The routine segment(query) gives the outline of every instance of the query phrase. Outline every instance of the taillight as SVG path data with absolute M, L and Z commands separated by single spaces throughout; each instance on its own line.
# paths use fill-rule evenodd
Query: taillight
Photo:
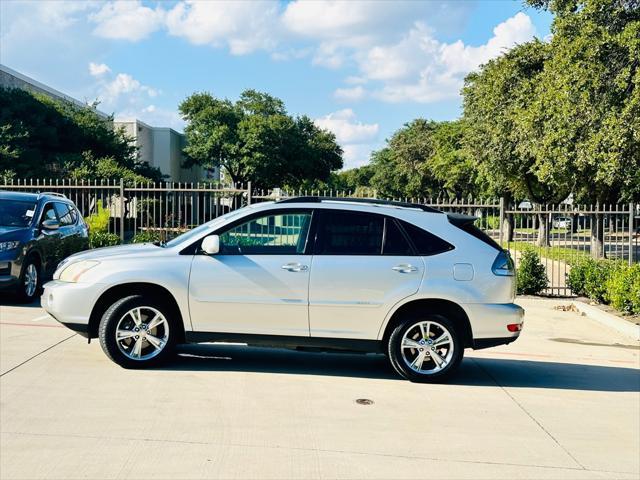
M 492 271 L 495 275 L 502 276 L 513 276 L 515 273 L 514 264 L 508 252 L 502 249 L 498 254 L 492 265 Z

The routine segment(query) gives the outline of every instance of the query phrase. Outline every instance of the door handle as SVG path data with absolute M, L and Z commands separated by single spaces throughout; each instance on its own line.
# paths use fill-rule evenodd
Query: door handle
M 309 270 L 307 265 L 303 265 L 299 263 L 288 263 L 286 264 L 281 266 L 282 269 L 292 272 L 298 272 L 305 271 Z
M 393 268 L 391 269 L 400 273 L 409 273 L 418 271 L 418 268 L 410 264 L 402 264 L 391 267 Z

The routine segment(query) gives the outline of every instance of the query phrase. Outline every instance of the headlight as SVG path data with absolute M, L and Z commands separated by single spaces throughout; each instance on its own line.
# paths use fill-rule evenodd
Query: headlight
M 7 251 L 15 249 L 19 247 L 20 243 L 19 241 L 8 241 L 4 242 L 0 242 L 0 252 Z
M 100 263 L 97 261 L 92 261 L 88 260 L 86 261 L 81 261 L 72 263 L 62 270 L 58 275 L 58 279 L 62 281 L 75 283 L 85 273 L 92 268 Z

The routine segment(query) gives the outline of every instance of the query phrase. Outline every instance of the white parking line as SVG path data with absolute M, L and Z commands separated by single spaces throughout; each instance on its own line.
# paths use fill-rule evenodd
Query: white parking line
M 40 321 L 46 319 L 54 319 L 51 316 L 47 314 L 33 319 L 31 320 L 34 322 Z

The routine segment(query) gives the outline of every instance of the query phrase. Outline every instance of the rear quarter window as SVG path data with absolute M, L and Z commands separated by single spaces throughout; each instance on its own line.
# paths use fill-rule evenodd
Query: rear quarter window
M 415 248 L 415 249 L 420 256 L 430 256 L 446 252 L 454 249 L 454 246 L 437 236 L 419 227 L 404 221 L 400 221 L 401 224 Z

